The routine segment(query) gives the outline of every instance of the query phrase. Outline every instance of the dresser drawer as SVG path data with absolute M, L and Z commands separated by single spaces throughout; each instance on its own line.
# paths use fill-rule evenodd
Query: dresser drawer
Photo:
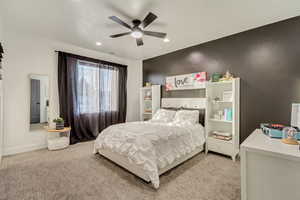
M 234 152 L 234 147 L 232 141 L 226 141 L 220 140 L 210 137 L 207 138 L 207 142 L 208 150 L 211 151 L 212 151 L 228 155 L 232 155 Z

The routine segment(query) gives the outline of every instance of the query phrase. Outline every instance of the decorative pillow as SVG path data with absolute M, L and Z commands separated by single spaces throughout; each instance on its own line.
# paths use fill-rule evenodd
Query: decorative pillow
M 197 110 L 199 113 L 199 123 L 204 126 L 205 126 L 205 109 L 190 108 L 187 108 L 181 107 L 180 110 Z
M 175 115 L 174 122 L 187 122 L 192 124 L 196 124 L 199 123 L 199 111 L 197 110 L 181 110 L 177 111 Z
M 163 122 L 165 123 L 173 121 L 174 117 L 176 113 L 176 111 L 172 110 L 163 109 L 159 109 L 154 115 L 151 120 L 151 121 L 158 122 Z

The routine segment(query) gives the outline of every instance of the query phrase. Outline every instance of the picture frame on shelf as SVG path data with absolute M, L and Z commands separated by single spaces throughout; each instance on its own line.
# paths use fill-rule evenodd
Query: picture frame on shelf
M 232 101 L 233 93 L 232 91 L 224 91 L 223 94 L 223 101 L 227 102 L 231 102 Z

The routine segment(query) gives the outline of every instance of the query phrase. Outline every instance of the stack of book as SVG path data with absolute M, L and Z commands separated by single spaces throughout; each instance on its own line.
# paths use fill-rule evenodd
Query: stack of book
M 224 140 L 228 141 L 232 139 L 232 134 L 230 133 L 218 131 L 212 131 L 211 133 L 212 137 L 213 137 L 217 139 Z

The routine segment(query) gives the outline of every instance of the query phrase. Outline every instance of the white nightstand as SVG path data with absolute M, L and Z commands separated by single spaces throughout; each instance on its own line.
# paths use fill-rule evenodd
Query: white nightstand
M 71 129 L 70 127 L 66 127 L 63 129 L 59 130 L 53 129 L 46 127 L 46 129 L 48 133 L 47 141 L 48 145 L 48 149 L 51 150 L 57 150 L 66 148 L 69 146 L 70 138 L 70 133 Z

